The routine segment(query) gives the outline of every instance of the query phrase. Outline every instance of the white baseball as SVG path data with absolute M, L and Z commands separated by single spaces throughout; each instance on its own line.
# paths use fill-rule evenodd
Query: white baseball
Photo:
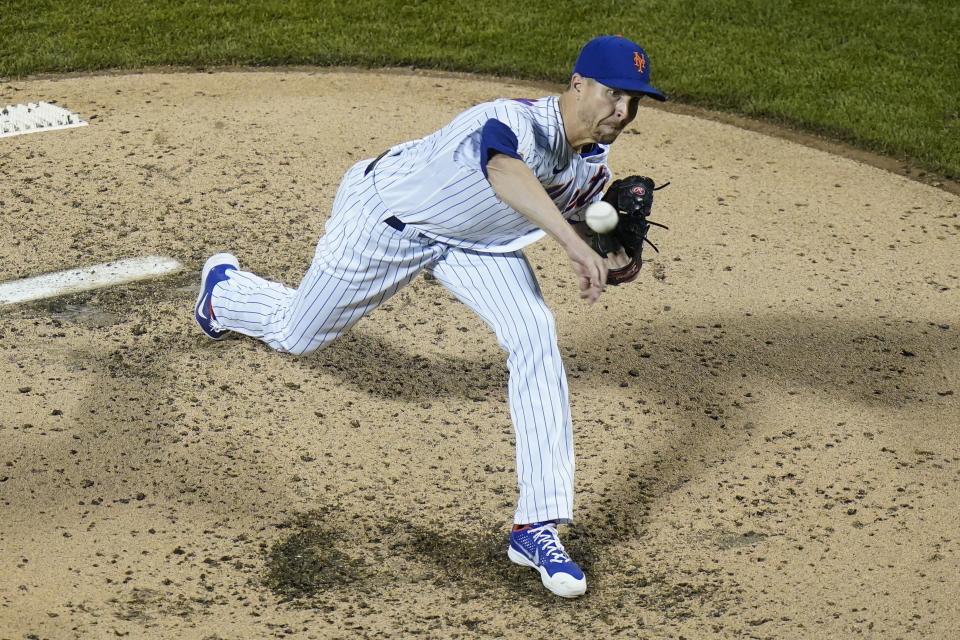
M 619 219 L 619 215 L 615 208 L 607 202 L 601 200 L 589 205 L 585 213 L 585 219 L 587 224 L 590 229 L 597 233 L 609 233 L 616 227 Z

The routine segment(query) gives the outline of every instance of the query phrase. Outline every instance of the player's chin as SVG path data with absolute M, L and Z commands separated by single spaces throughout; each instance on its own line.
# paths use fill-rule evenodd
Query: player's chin
M 622 131 L 622 128 L 611 127 L 609 126 L 605 126 L 600 128 L 595 137 L 597 142 L 608 145 L 615 141 Z

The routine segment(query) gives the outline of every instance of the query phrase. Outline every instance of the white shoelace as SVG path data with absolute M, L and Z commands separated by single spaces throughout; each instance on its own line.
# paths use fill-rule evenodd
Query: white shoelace
M 563 546 L 558 539 L 558 532 L 554 525 L 545 525 L 542 527 L 538 528 L 533 531 L 533 539 L 552 562 L 560 563 L 569 561 L 569 556 L 566 554 Z

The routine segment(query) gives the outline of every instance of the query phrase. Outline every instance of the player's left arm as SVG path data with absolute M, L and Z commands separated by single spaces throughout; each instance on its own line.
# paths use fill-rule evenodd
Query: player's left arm
M 625 266 L 618 268 L 608 265 L 608 275 L 606 284 L 616 285 L 635 280 L 642 266 L 642 252 L 645 244 L 649 244 L 655 251 L 659 252 L 656 246 L 647 236 L 651 227 L 655 226 L 667 229 L 666 225 L 649 219 L 653 202 L 653 192 L 668 185 L 669 181 L 657 187 L 652 178 L 636 175 L 613 181 L 602 199 L 619 213 L 617 221 L 611 232 L 597 234 L 587 242 L 600 256 L 607 256 L 621 248 L 630 259 Z
M 611 246 L 605 255 L 605 261 L 608 271 L 614 271 L 626 268 L 632 262 L 624 247 L 615 242 L 615 246 Z M 597 233 L 590 229 L 588 225 L 584 222 L 579 222 L 571 221 L 570 223 L 574 230 L 586 243 L 592 247 L 597 246 Z M 636 280 L 639 275 L 639 271 L 632 276 L 621 281 L 621 283 L 627 283 Z

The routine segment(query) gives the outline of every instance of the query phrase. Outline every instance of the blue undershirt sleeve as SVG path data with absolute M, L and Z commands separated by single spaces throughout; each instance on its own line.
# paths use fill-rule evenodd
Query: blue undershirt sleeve
M 487 172 L 487 163 L 494 155 L 501 153 L 517 159 L 523 159 L 518 152 L 518 139 L 515 133 L 505 124 L 497 119 L 491 118 L 484 125 L 481 131 L 480 148 L 480 157 L 481 167 L 484 177 L 488 177 Z

